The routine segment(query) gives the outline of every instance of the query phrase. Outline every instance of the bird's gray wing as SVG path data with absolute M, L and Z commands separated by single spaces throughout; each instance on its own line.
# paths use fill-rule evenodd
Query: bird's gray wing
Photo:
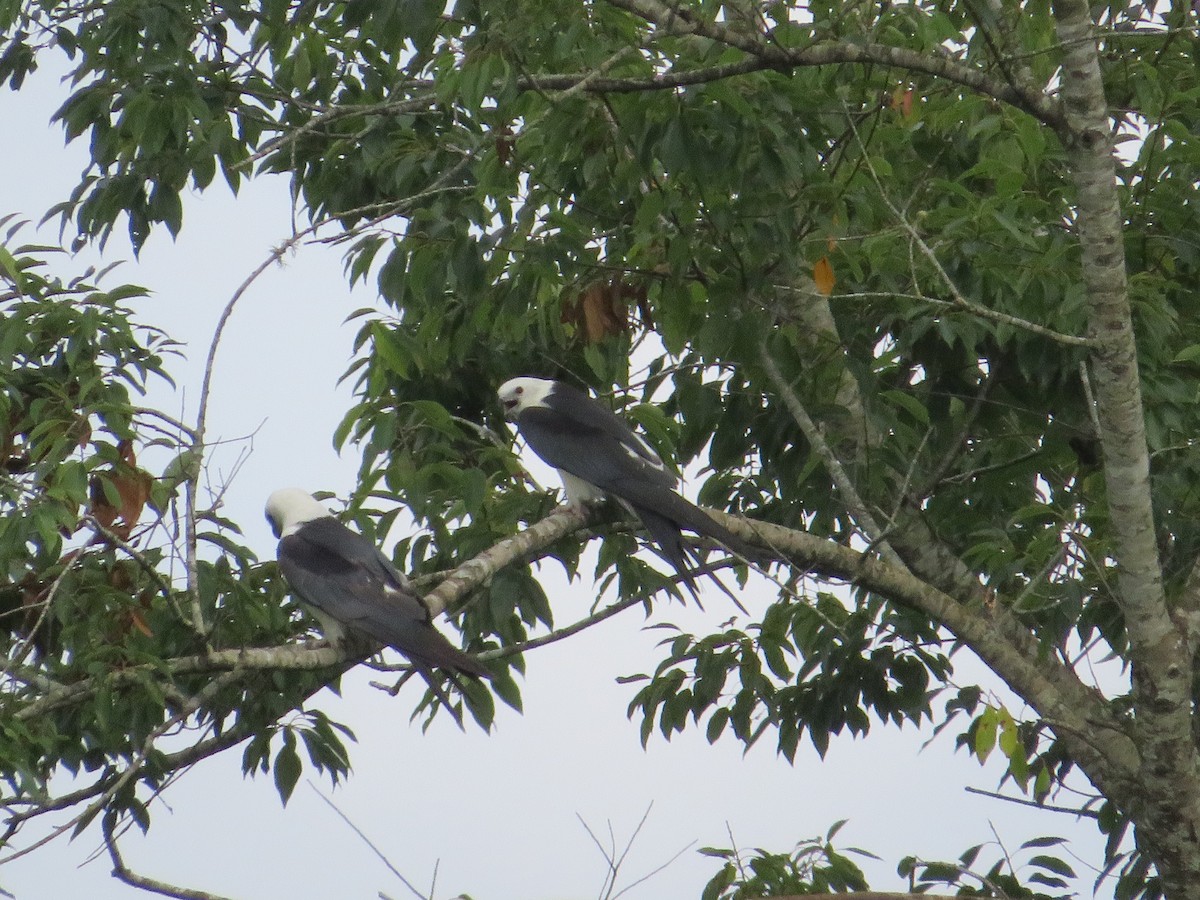
M 594 433 L 598 433 L 615 442 L 631 457 L 646 462 L 653 469 L 665 471 L 665 467 L 659 455 L 639 436 L 632 430 L 625 420 L 601 403 L 584 392 L 562 382 L 555 382 L 554 389 L 545 400 L 547 407 L 558 413 L 565 419 Z M 668 483 L 674 483 L 668 474 Z
M 278 551 L 279 567 L 293 590 L 303 601 L 350 628 L 395 648 L 420 667 L 439 667 L 479 677 L 491 677 L 478 661 L 453 646 L 432 624 L 428 607 L 409 587 L 407 581 L 373 544 L 332 518 L 311 521 L 280 541 Z
M 736 553 L 753 559 L 757 552 L 698 507 L 675 492 L 675 478 L 633 448 L 643 445 L 623 422 L 600 404 L 580 392 L 565 395 L 570 401 L 562 403 L 556 389 L 549 407 L 531 407 L 520 413 L 517 422 L 525 441 L 548 464 L 564 470 L 629 504 L 656 538 L 664 533 L 662 522 L 652 527 L 643 510 L 675 523 L 677 528 L 685 528 L 718 541 Z M 672 563 L 678 559 L 678 552 L 667 551 Z
M 518 414 L 517 424 L 527 443 L 548 464 L 565 471 L 605 491 L 621 496 L 617 489 L 622 486 L 655 485 L 672 488 L 675 478 L 662 467 L 662 463 L 621 421 L 599 404 L 582 395 L 592 406 L 570 406 L 530 407 Z M 552 402 L 561 399 L 552 395 Z M 620 428 L 613 428 L 614 419 Z

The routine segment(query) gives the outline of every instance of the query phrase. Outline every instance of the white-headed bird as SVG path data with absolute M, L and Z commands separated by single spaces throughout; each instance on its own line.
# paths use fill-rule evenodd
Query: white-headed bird
M 321 503 L 300 488 L 282 488 L 271 493 L 266 504 L 266 516 L 278 540 L 277 557 L 281 571 L 297 598 L 315 615 L 331 645 L 342 641 L 348 631 L 391 646 L 407 658 L 453 714 L 453 707 L 432 673 L 435 668 L 476 678 L 492 677 L 480 662 L 452 645 L 433 625 L 429 609 L 387 557 L 370 541 L 341 524 Z
M 563 382 L 524 376 L 507 381 L 497 391 L 507 418 L 515 422 L 523 438 L 539 457 L 560 471 L 568 503 L 575 506 L 607 496 L 615 497 L 640 519 L 664 557 L 682 577 L 693 596 L 697 596 L 695 573 L 688 563 L 700 554 L 683 539 L 684 528 L 717 541 L 735 554 L 753 559 L 757 554 L 743 540 L 676 492 L 676 481 L 656 452 L 617 415 L 587 394 Z M 729 595 L 728 589 L 709 571 L 716 584 Z

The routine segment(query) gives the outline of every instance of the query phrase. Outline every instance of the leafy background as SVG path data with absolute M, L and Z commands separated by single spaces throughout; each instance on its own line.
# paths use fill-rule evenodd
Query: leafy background
M 1030 833 L 1071 834 L 1077 853 L 1097 838 L 1065 817 L 1048 824 L 1042 815 L 963 793 L 962 784 L 992 787 L 1004 768 L 995 757 L 982 769 L 944 734 L 923 751 L 916 732 L 875 729 L 869 742 L 838 736 L 824 761 L 802 743 L 793 767 L 763 744 L 744 755 L 730 740 L 710 746 L 696 730 L 640 748 L 625 711 L 636 686 L 615 686 L 615 676 L 644 670 L 660 634 L 640 631 L 641 617 L 632 611 L 570 642 L 531 653 L 523 717 L 500 707 L 496 735 L 462 734 L 443 719 L 423 737 L 399 704 L 366 687 L 367 676 L 347 680 L 341 701 L 327 695 L 321 704 L 355 729 L 354 776 L 330 796 L 420 886 L 440 859 L 440 895 L 466 889 L 494 897 L 527 897 L 532 870 L 550 895 L 594 892 L 604 877 L 603 860 L 574 816 L 581 815 L 601 835 L 609 818 L 619 840 L 628 838 L 650 801 L 655 804 L 626 865 L 631 878 L 657 867 L 690 841 L 727 848 L 726 823 L 741 846 L 783 850 L 806 835 L 823 835 L 834 820 L 849 818 L 836 841 L 869 848 L 887 862 L 854 859 L 884 887 L 901 855 L 914 852 L 931 859 L 954 858 L 969 843 L 992 839 L 988 821 L 1013 849 Z M 352 451 L 333 452 L 330 440 L 350 393 L 335 384 L 348 360 L 353 326 L 338 327 L 350 311 L 375 302 L 368 288 L 347 295 L 336 253 L 309 246 L 267 275 L 235 316 L 216 371 L 213 433 L 236 440 L 218 455 L 217 469 L 230 470 L 246 443 L 236 439 L 254 430 L 253 447 L 227 497 L 229 515 L 246 526 L 246 544 L 268 558 L 274 546 L 259 509 L 268 489 L 285 482 L 325 488 L 345 496 L 354 485 L 357 460 Z M 237 895 L 253 888 L 255 897 L 292 897 L 306 891 L 367 895 L 397 886 L 359 839 L 303 784 L 284 811 L 269 778 L 242 781 L 236 759 L 208 761 L 167 794 L 173 813 L 128 846 L 130 861 L 155 875 Z M 192 406 L 202 361 L 218 305 L 288 230 L 286 185 L 259 180 L 243 186 L 237 203 L 215 193 L 186 200 L 187 227 L 176 242 L 153 233 L 138 260 L 118 269 L 119 279 L 147 285 L 152 293 L 138 308 L 185 345 L 185 358 L 170 365 L 180 391 L 161 395 L 165 410 Z M 4 110 L 25 139 L 4 152 L 12 169 L 33 175 L 15 181 L 5 200 L 34 216 L 73 185 L 80 146 L 63 147 L 58 130 L 44 125 L 61 89 L 52 71 L 36 74 L 33 89 L 4 97 Z M 129 897 L 137 893 L 109 879 L 104 857 L 78 868 L 97 848 L 86 836 L 72 844 L 61 842 L 4 869 L 0 884 L 20 897 L 60 896 Z M 719 861 L 689 852 L 631 896 L 692 894 L 720 869 Z M 540 573 L 555 604 L 582 610 L 593 598 L 589 578 L 568 589 L 553 564 Z M 658 616 L 697 629 L 703 624 L 676 604 Z M 455 795 L 478 799 L 466 806 L 445 807 L 440 779 L 452 781 Z M 974 681 L 977 667 L 958 657 L 964 680 Z M 709 610 L 723 609 L 720 596 L 708 600 Z M 530 848 L 555 847 L 549 857 Z

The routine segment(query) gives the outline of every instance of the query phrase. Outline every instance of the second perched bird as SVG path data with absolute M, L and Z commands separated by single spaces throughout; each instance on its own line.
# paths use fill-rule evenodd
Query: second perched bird
M 689 569 L 689 554 L 696 553 L 683 539 L 682 528 L 712 538 L 743 558 L 758 555 L 744 541 L 675 491 L 676 481 L 655 451 L 616 414 L 580 390 L 562 382 L 525 376 L 507 380 L 498 391 L 507 418 L 514 420 L 527 443 L 545 461 L 559 470 L 569 504 L 578 505 L 611 494 L 638 516 L 665 557 L 682 576 L 694 598 L 697 594 L 694 570 Z M 726 594 L 730 593 L 716 576 L 709 573 Z
M 285 488 L 274 491 L 267 500 L 266 516 L 279 542 L 277 552 L 280 569 L 297 597 L 315 614 L 331 644 L 341 641 L 348 630 L 389 645 L 407 657 L 445 705 L 453 709 L 432 672 L 435 667 L 481 679 L 492 677 L 479 661 L 455 647 L 433 626 L 430 611 L 405 578 L 373 543 L 341 524 L 321 503 L 299 488 Z

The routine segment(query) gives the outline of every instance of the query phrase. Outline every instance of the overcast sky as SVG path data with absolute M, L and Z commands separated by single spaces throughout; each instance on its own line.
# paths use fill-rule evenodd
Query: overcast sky
M 868 739 L 835 738 L 824 761 L 805 743 L 792 766 L 776 755 L 768 738 L 748 754 L 730 738 L 710 747 L 697 728 L 667 743 L 656 735 L 644 751 L 625 709 L 638 686 L 616 684 L 617 676 L 652 671 L 660 656 L 653 622 L 674 622 L 690 630 L 714 629 L 734 611 L 728 600 L 716 593 L 706 597 L 707 614 L 662 602 L 649 623 L 637 607 L 574 638 L 529 653 L 522 716 L 500 705 L 494 733 L 461 732 L 443 715 L 426 734 L 407 717 L 420 692 L 413 684 L 393 699 L 366 685 L 372 674 L 361 668 L 343 680 L 343 695 L 321 694 L 320 706 L 356 731 L 351 782 L 334 791 L 318 786 L 426 895 L 437 864 L 437 898 L 469 893 L 478 900 L 597 897 L 607 866 L 579 818 L 621 850 L 647 809 L 654 804 L 617 880 L 619 890 L 696 843 L 664 870 L 623 895 L 630 898 L 695 897 L 720 864 L 697 853 L 698 847 L 737 845 L 783 851 L 847 818 L 836 844 L 870 849 L 883 861 L 861 860 L 877 889 L 904 889 L 894 867 L 904 854 L 951 860 L 972 844 L 1003 840 L 1011 852 L 1025 839 L 1048 834 L 1075 837 L 1072 850 L 1097 865 L 1103 848 L 1090 824 L 968 794 L 965 786 L 993 789 L 1002 770 L 995 758 L 983 769 L 945 734 L 924 747 L 928 734 L 874 725 Z M 351 311 L 377 302 L 373 289 L 348 290 L 336 249 L 307 245 L 255 283 L 233 317 L 220 352 L 211 404 L 210 437 L 226 440 L 210 462 L 213 480 L 229 477 L 242 453 L 248 454 L 227 492 L 225 513 L 245 527 L 247 543 L 264 559 L 274 555 L 274 542 L 260 513 L 267 493 L 279 486 L 351 492 L 358 458 L 332 450 L 331 434 L 350 401 L 349 387 L 335 384 L 349 362 L 355 325 L 341 324 Z M 151 808 L 154 823 L 147 838 L 133 831 L 121 842 L 128 865 L 145 875 L 239 899 L 412 896 L 304 781 L 284 811 L 270 778 L 242 779 L 240 748 L 196 767 Z M 106 283 L 138 282 L 153 290 L 140 315 L 186 344 L 187 360 L 171 366 L 179 390 L 157 385 L 150 404 L 194 418 L 200 373 L 217 315 L 237 286 L 291 231 L 287 182 L 274 176 L 245 186 L 236 201 L 222 186 L 188 200 L 180 241 L 157 231 L 136 263 L 118 234 L 104 259 L 130 259 Z M 61 130 L 47 121 L 66 95 L 55 73 L 42 71 L 18 94 L 0 92 L 5 177 L 0 188 L 0 215 L 16 211 L 36 220 L 75 186 L 85 159 L 85 143 L 64 148 Z M 95 830 L 73 841 L 60 840 L 0 870 L 0 886 L 24 900 L 82 897 L 119 900 L 146 895 L 115 881 Z M 554 565 L 539 572 L 560 625 L 586 614 L 595 598 L 590 577 L 568 586 Z M 955 681 L 970 684 L 982 667 L 960 653 Z M 773 597 L 763 589 L 742 598 L 752 614 L 760 613 Z M 1090 897 L 1093 874 L 1080 862 L 1078 891 Z

